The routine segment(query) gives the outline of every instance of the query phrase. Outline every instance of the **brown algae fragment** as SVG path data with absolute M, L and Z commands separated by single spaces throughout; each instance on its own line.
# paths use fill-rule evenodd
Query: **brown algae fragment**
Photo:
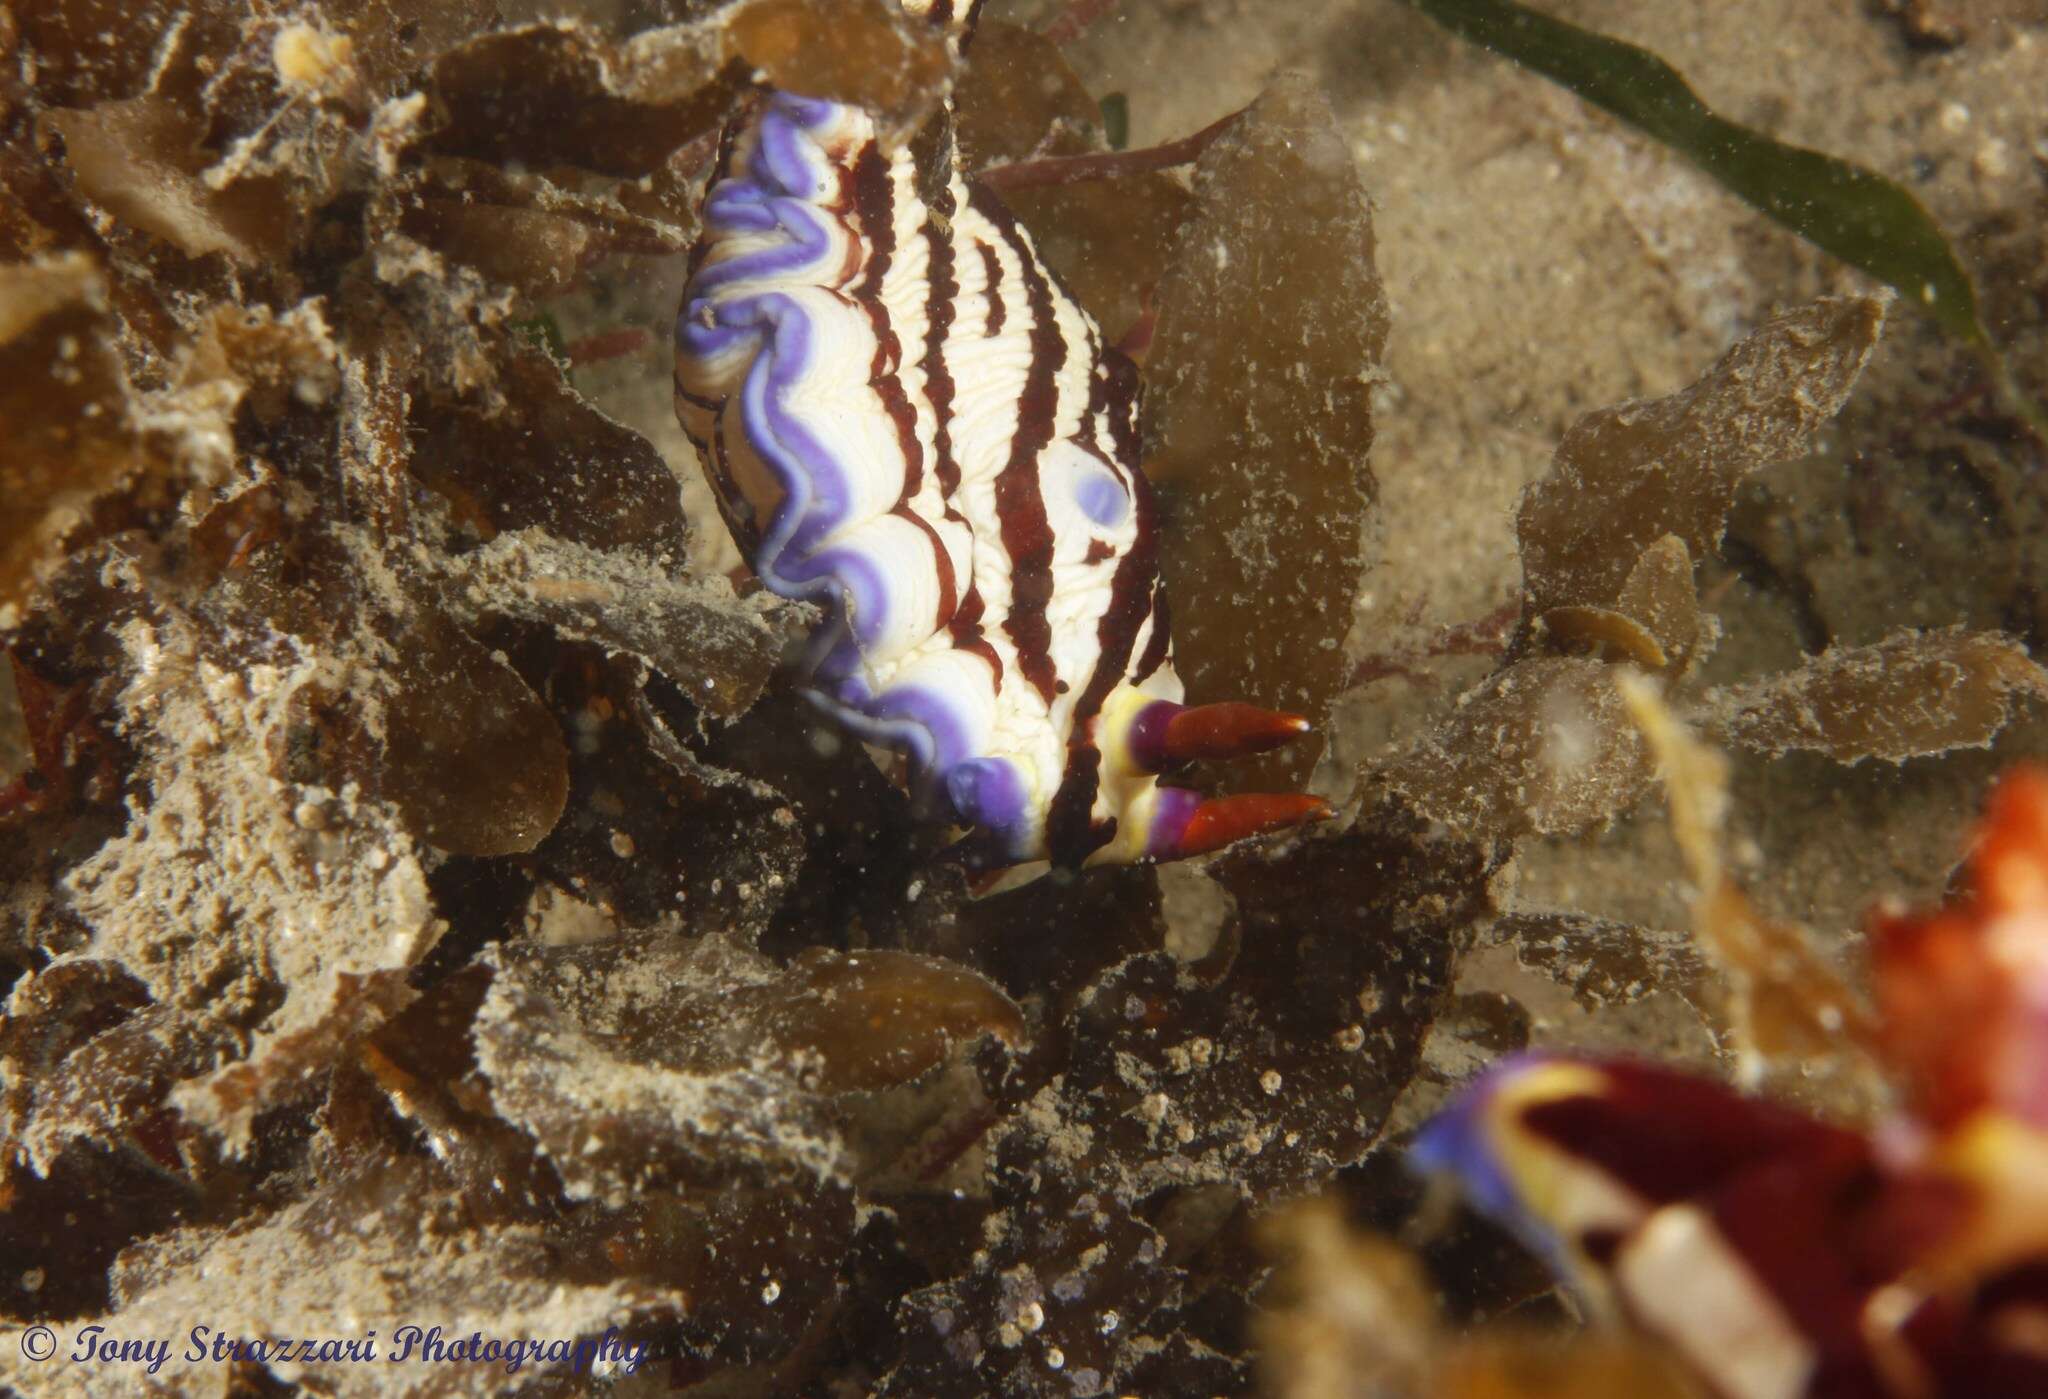
M 1736 489 L 1750 472 L 1803 451 L 1813 434 L 1843 404 L 1883 325 L 1882 302 L 1872 298 L 1835 298 L 1780 315 L 1741 342 L 1695 384 L 1673 395 L 1586 414 L 1564 435 L 1549 473 L 1523 493 L 1518 518 L 1526 587 L 1522 628 L 1505 667 L 1463 697 L 1436 731 L 1374 767 L 1372 774 L 1432 816 L 1486 839 L 1575 835 L 1594 829 L 1632 806 L 1650 781 L 1649 754 L 1611 686 L 1610 663 L 1680 680 L 1715 638 L 1715 622 L 1700 607 L 1693 562 L 1717 550 Z
M 1100 109 L 1057 45 L 1041 35 L 1013 24 L 987 20 L 979 25 L 955 94 L 956 135 L 963 164 L 971 171 L 1045 155 L 1074 154 L 1101 148 Z
M 475 1016 L 476 1067 L 487 1082 L 493 1113 L 532 1136 L 573 1197 L 623 1202 L 628 1191 L 646 1191 L 677 1182 L 714 1180 L 736 1168 L 745 1175 L 826 1180 L 840 1168 L 842 1148 L 818 1097 L 800 1092 L 791 1066 L 702 1056 L 700 1014 L 710 1002 L 770 973 L 756 958 L 714 940 L 685 951 L 658 949 L 649 957 L 616 940 L 595 947 L 488 960 L 498 966 Z
M 567 751 L 554 717 L 516 672 L 475 640 L 447 625 L 431 622 L 405 627 L 393 640 L 406 661 L 382 707 L 385 744 L 382 762 L 367 773 L 371 787 L 395 805 L 408 830 L 427 843 L 455 854 L 500 855 L 533 850 L 556 825 L 568 797 Z
M 1161 568 L 1174 613 L 1177 666 L 1196 700 L 1225 694 L 1322 721 L 1348 674 L 1343 649 L 1364 558 L 1363 524 L 1378 492 L 1366 459 L 1372 440 L 1370 385 L 1384 350 L 1388 313 L 1376 268 L 1370 205 L 1326 101 L 1304 78 L 1282 78 L 1206 151 L 1196 169 L 1196 207 L 1159 289 L 1157 336 L 1147 367 L 1150 467 L 1165 518 Z M 1255 791 L 1297 788 L 1314 765 L 1317 744 L 1308 742 L 1232 767 L 1232 781 Z
M 41 565 L 51 561 L 63 536 L 81 523 L 92 499 L 148 460 L 128 419 L 127 380 L 111 339 L 112 321 L 105 308 L 105 285 L 88 256 L 74 252 L 23 264 L 0 265 L 0 422 L 7 424 L 7 441 L 0 462 L 0 625 L 26 597 Z
M 591 30 L 568 22 L 483 33 L 437 58 L 428 84 L 437 115 L 429 145 L 437 152 L 496 164 L 517 163 L 540 168 L 561 165 L 632 178 L 649 175 L 684 143 L 713 131 L 744 81 L 742 68 L 719 59 L 714 31 L 688 25 L 648 31 L 626 44 L 615 44 Z
M 1608 660 L 1626 660 L 1647 671 L 1682 674 L 1711 633 L 1711 624 L 1701 610 L 1689 551 L 1677 535 L 1667 535 L 1645 550 L 1630 572 L 1611 608 L 1568 605 L 1550 608 L 1538 620 L 1546 641 L 1554 648 L 1572 652 L 1588 651 Z
M 1475 948 L 1459 963 L 1458 986 L 1464 994 L 1498 994 L 1512 998 L 1530 1017 L 1527 1048 L 1628 1054 L 1654 1053 L 1663 1062 L 1692 1062 L 1708 1072 L 1725 1072 L 1723 990 L 1715 968 L 1689 932 L 1645 928 L 1578 914 L 1507 914 L 1482 930 Z
M 973 1265 L 903 1299 L 907 1355 L 888 1393 L 931 1394 L 966 1369 L 982 1392 L 1029 1394 L 1052 1349 L 1078 1393 L 1210 1393 L 1223 1386 L 1213 1369 L 1151 1385 L 1148 1367 L 1194 1363 L 1160 1353 L 1152 1340 L 1205 1281 L 1191 1260 L 1231 1238 L 1242 1201 L 1301 1191 L 1368 1156 L 1417 1066 L 1465 929 L 1486 910 L 1491 860 L 1471 843 L 1428 830 L 1401 811 L 1381 807 L 1335 837 L 1228 854 L 1216 870 L 1242 915 L 1211 955 L 1192 965 L 1157 950 L 1121 959 L 1070 998 L 1056 1037 L 1062 1058 L 1012 1089 L 1013 1108 L 986 1139 L 991 1210 L 980 1226 Z M 1256 1264 L 1232 1257 L 1216 1265 L 1240 1278 Z
M 946 44 L 934 27 L 905 15 L 895 0 L 753 0 L 734 14 L 725 31 L 726 54 L 759 73 L 772 87 L 833 101 L 862 105 L 882 115 L 898 137 L 907 137 L 944 91 L 951 76 L 951 58 Z
M 408 425 L 413 447 L 413 475 L 449 498 L 462 520 L 487 538 L 501 531 L 540 527 L 556 538 L 602 550 L 636 548 L 676 559 L 686 556 L 688 535 L 675 477 L 646 438 L 610 420 L 573 391 L 555 364 L 532 352 L 509 356 L 491 393 L 414 404 Z
M 1585 415 L 1564 435 L 1549 473 L 1526 490 L 1516 517 L 1531 618 L 1560 606 L 1614 607 L 1645 552 L 1668 536 L 1677 538 L 1693 560 L 1716 553 L 1736 490 L 1752 471 L 1805 453 L 1816 429 L 1838 412 L 1876 344 L 1884 320 L 1884 302 L 1872 297 L 1826 298 L 1772 319 L 1735 346 L 1699 382 L 1663 399 L 1633 402 Z
M 405 203 L 399 225 L 403 232 L 458 263 L 536 299 L 564 290 L 595 261 L 609 253 L 664 254 L 688 247 L 688 221 L 649 216 L 626 206 L 656 198 L 654 177 L 644 198 L 635 181 L 593 193 L 560 184 L 532 172 L 507 172 L 480 162 L 442 156 L 426 163 L 419 173 L 416 195 Z M 672 162 L 659 172 L 666 176 L 675 169 Z
M 1711 634 L 1712 623 L 1703 615 L 1693 577 L 1693 557 L 1682 539 L 1674 535 L 1665 535 L 1645 549 L 1631 570 L 1615 602 L 1615 610 L 1639 623 L 1657 644 L 1666 659 L 1665 667 L 1674 674 L 1682 673 Z
M 243 264 L 281 262 L 293 244 L 292 212 L 282 186 L 272 179 L 240 180 L 219 189 L 204 177 L 214 158 L 201 144 L 208 130 L 204 118 L 189 108 L 159 96 L 143 96 L 125 102 L 104 104 L 86 111 L 67 110 L 50 113 L 49 120 L 61 136 L 81 193 L 130 226 L 164 240 L 191 258 L 220 252 Z
M 1705 695 L 1702 718 L 1714 736 L 1775 757 L 1794 750 L 1819 751 L 1847 764 L 1873 757 L 1895 763 L 1956 748 L 1987 746 L 2010 719 L 2018 699 L 2048 700 L 2048 676 L 2015 641 L 1996 634 L 1903 633 L 1871 646 L 1832 649 L 1792 671 Z
M 1025 1029 L 1019 1008 L 989 980 L 941 959 L 888 950 L 842 953 L 815 947 L 800 956 L 777 981 L 748 988 L 725 998 L 717 1035 L 736 1056 L 764 1046 L 799 1063 L 809 1060 L 819 1064 L 819 1085 L 829 1091 L 873 1091 L 906 1082 L 943 1063 L 956 1045 L 987 1033 L 1012 1046 L 1022 1041 Z
M 740 600 L 725 579 L 678 575 L 670 564 L 638 552 L 603 550 L 559 540 L 534 527 L 504 535 L 464 555 L 450 571 L 452 612 L 467 625 L 487 626 L 497 618 L 544 625 L 564 640 L 597 643 L 609 653 L 631 655 L 686 689 L 694 705 L 723 719 L 746 713 L 763 693 L 785 648 L 796 637 L 805 610 L 760 593 Z

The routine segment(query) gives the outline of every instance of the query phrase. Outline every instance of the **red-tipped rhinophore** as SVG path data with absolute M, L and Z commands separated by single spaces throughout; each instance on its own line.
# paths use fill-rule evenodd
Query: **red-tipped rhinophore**
M 1142 710 L 1130 734 L 1130 752 L 1140 771 L 1159 772 L 1179 763 L 1202 759 L 1226 759 L 1272 750 L 1308 732 L 1312 725 L 1301 716 L 1268 710 L 1237 701 L 1187 707 L 1160 700 Z
M 1334 814 L 1329 804 L 1321 798 L 1297 794 L 1236 794 L 1200 801 L 1175 840 L 1169 858 L 1185 858 L 1212 852 L 1245 838 L 1325 819 Z

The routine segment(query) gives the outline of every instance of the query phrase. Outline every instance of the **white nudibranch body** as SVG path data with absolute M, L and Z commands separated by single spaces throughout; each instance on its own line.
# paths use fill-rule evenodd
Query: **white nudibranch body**
M 1039 259 L 1029 235 L 997 198 L 948 162 L 945 181 L 922 198 L 910 147 L 885 151 L 874 119 L 860 107 L 766 91 L 729 130 L 703 205 L 704 227 L 677 322 L 676 405 L 739 546 L 769 590 L 825 607 L 805 678 L 813 699 L 863 739 L 907 754 L 913 795 L 928 812 L 974 831 L 973 855 L 988 866 L 1049 859 L 1068 866 L 1172 858 L 1323 811 L 1305 797 L 1200 798 L 1155 780 L 1174 761 L 1271 746 L 1307 725 L 1238 704 L 1186 710 L 1172 660 L 1151 493 L 1138 466 L 1138 374 Z

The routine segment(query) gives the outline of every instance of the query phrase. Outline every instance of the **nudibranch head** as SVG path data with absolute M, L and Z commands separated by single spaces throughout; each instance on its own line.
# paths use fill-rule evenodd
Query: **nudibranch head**
M 1241 705 L 1183 707 L 1158 571 L 1156 510 L 1139 462 L 1137 373 L 1039 259 L 1029 235 L 991 192 L 966 180 L 954 161 L 926 201 L 909 149 L 884 150 L 874 118 L 860 107 L 768 91 L 729 130 L 703 206 L 704 226 L 677 324 L 676 405 L 737 541 L 762 584 L 783 597 L 819 602 L 826 615 L 806 664 L 810 696 L 861 739 L 908 755 L 912 795 L 925 811 L 975 832 L 969 848 L 989 866 L 1048 859 L 1069 866 L 1184 857 L 1328 813 L 1320 800 L 1296 795 L 1204 799 L 1156 780 L 1173 763 L 1267 749 L 1304 731 L 1304 721 Z

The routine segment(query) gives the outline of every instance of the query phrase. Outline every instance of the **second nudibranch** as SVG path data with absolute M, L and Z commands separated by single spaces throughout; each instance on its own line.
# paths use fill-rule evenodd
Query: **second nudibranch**
M 1040 260 L 1028 234 L 993 193 L 966 179 L 954 159 L 927 204 L 909 147 L 885 150 L 874 119 L 860 107 L 768 91 L 728 132 L 703 207 L 704 225 L 677 324 L 676 404 L 729 525 L 756 575 L 777 595 L 821 603 L 825 614 L 808 662 L 809 694 L 862 740 L 906 754 L 912 795 L 927 812 L 973 831 L 971 853 L 985 867 L 1047 859 L 1065 866 L 1179 858 L 1328 813 L 1321 800 L 1293 794 L 1204 798 L 1156 779 L 1177 762 L 1265 750 L 1305 732 L 1306 721 L 1236 703 L 1187 708 L 1172 657 L 1154 504 L 1138 464 L 1138 374 Z

